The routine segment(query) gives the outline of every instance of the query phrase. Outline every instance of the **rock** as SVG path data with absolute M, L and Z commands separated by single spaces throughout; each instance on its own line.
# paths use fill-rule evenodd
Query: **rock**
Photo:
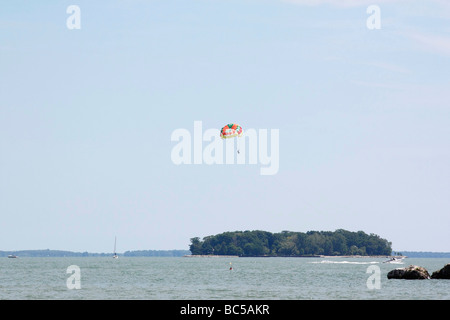
M 431 276 L 432 279 L 450 279 L 450 263 L 448 264 L 447 264 L 441 269 L 437 271 L 434 271 Z
M 398 268 L 391 271 L 387 274 L 387 278 L 390 279 L 430 279 L 430 276 L 428 272 L 425 268 L 419 266 L 411 265 L 408 267 L 402 268 Z

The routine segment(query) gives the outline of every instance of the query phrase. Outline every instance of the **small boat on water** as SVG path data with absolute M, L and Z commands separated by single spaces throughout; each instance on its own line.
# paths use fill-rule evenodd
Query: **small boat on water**
M 9 255 L 6 257 L 11 258 L 17 258 L 17 256 L 15 255 Z
M 393 257 L 390 259 L 382 262 L 385 263 L 399 263 L 397 264 L 403 263 L 403 258 L 405 257 Z

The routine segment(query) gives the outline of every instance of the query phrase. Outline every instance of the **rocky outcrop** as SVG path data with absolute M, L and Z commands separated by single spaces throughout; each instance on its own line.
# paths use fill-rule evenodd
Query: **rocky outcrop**
M 432 273 L 431 278 L 434 279 L 450 279 L 450 263 L 448 264 L 447 264 L 441 269 Z
M 425 268 L 419 266 L 411 265 L 410 266 L 403 268 L 398 268 L 391 271 L 387 274 L 387 278 L 390 279 L 406 279 L 410 280 L 413 279 L 430 279 L 430 276 L 428 272 Z

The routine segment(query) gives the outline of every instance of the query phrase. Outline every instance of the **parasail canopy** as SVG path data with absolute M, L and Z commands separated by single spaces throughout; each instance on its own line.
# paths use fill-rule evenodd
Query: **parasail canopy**
M 221 138 L 224 139 L 236 137 L 241 137 L 243 134 L 243 130 L 241 126 L 237 124 L 231 123 L 232 124 L 228 124 L 221 129 L 220 134 Z

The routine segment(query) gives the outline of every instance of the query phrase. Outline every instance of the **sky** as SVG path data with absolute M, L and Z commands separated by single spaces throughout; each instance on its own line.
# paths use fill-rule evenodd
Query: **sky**
M 392 242 L 393 250 L 450 252 L 450 4 L 443 0 L 314 1 L 308 0 L 206 0 L 24 1 L 1 1 L 0 14 L 0 250 L 50 249 L 83 252 L 111 252 L 117 236 L 117 251 L 189 249 L 190 239 L 229 231 L 262 230 L 271 232 L 292 231 L 333 231 L 337 229 L 373 233 Z M 227 123 L 238 123 L 246 132 L 255 131 L 260 144 L 265 129 L 269 138 L 265 146 L 280 161 L 275 174 L 261 175 L 265 163 L 260 153 L 256 163 L 249 162 L 249 149 L 243 149 L 244 164 L 174 163 L 173 150 L 182 142 L 171 137 L 179 128 L 190 134 L 190 151 L 193 156 L 195 140 L 203 155 L 211 141 L 195 131 L 195 124 L 201 124 L 202 133 L 218 131 Z M 270 141 L 270 133 L 277 131 L 280 138 Z M 76 4 L 78 12 L 67 9 Z

